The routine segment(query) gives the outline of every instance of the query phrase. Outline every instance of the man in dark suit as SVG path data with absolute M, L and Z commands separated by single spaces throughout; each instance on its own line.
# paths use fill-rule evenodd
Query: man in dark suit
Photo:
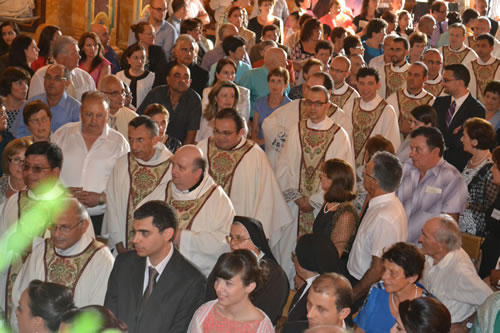
M 162 201 L 150 201 L 143 205 L 134 212 L 134 218 L 133 229 L 135 234 L 133 240 L 136 250 L 121 254 L 117 257 L 109 279 L 105 302 L 105 306 L 111 310 L 116 316 L 127 324 L 130 333 L 154 332 L 185 333 L 192 317 L 197 308 L 202 304 L 206 286 L 206 279 L 198 269 L 184 258 L 173 246 L 171 241 L 177 228 L 177 222 L 175 212 L 169 205 Z
M 464 152 L 463 145 L 461 138 L 463 135 L 463 125 L 467 119 L 474 117 L 485 118 L 485 110 L 482 104 L 471 95 L 468 89 L 470 78 L 470 73 L 464 65 L 460 64 L 453 64 L 444 67 L 443 79 L 444 89 L 448 96 L 437 97 L 433 105 L 438 115 L 438 127 L 442 133 L 445 141 L 446 148 L 444 154 L 444 159 L 456 167 L 459 171 L 463 170 L 467 162 L 471 156 L 469 153 Z

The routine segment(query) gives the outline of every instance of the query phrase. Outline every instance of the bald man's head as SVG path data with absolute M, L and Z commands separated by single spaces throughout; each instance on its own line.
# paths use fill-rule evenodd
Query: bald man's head
M 185 145 L 178 149 L 172 160 L 172 181 L 178 189 L 182 191 L 191 189 L 200 182 L 203 177 L 206 167 L 206 161 L 200 148 L 194 145 Z
M 124 86 L 122 81 L 115 75 L 110 74 L 105 76 L 100 80 L 98 88 L 100 91 L 106 94 L 110 102 L 109 106 L 110 110 L 109 110 L 111 114 L 115 114 L 118 110 L 124 106 Z
M 109 35 L 108 28 L 105 26 L 101 24 L 92 24 L 91 27 L 90 31 L 96 33 L 98 36 L 103 46 L 106 47 L 109 45 L 110 36 Z
M 276 48 L 272 47 L 267 50 L 264 55 L 264 64 L 269 71 L 270 71 L 278 67 L 282 67 L 286 68 L 287 64 L 287 57 L 286 53 L 283 49 L 279 48 Z

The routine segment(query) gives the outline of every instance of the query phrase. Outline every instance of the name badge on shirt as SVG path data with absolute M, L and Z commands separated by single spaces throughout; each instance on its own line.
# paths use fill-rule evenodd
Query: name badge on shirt
M 442 189 L 441 188 L 437 188 L 432 186 L 427 186 L 425 190 L 426 193 L 440 194 L 442 193 Z
M 496 220 L 500 220 L 500 211 L 496 209 L 493 209 L 491 216 L 492 218 Z

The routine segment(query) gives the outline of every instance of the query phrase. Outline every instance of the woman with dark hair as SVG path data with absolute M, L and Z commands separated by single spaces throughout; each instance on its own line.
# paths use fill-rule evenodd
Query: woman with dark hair
M 131 30 L 133 31 L 138 44 L 146 50 L 146 58 L 145 69 L 156 74 L 156 70 L 162 65 L 167 63 L 167 57 L 170 55 L 165 55 L 165 53 L 161 47 L 154 44 L 156 35 L 154 27 L 150 24 L 146 22 L 140 22 L 131 26 Z M 129 67 L 127 60 L 129 56 L 131 48 L 134 44 L 131 44 L 124 52 L 120 61 L 120 65 L 122 69 L 128 69 Z
M 4 21 L 0 26 L 1 37 L 0 40 L 0 56 L 1 56 L 8 53 L 13 40 L 20 34 L 20 30 L 15 22 L 8 21 Z
M 29 36 L 24 34 L 19 34 L 13 41 L 10 47 L 8 58 L 7 66 L 15 66 L 23 68 L 25 70 L 32 76 L 34 73 L 33 68 L 32 70 L 31 65 L 38 57 L 38 52 L 39 50 L 36 43 L 34 39 Z
M 487 121 L 481 118 L 470 118 L 465 122 L 463 135 L 461 139 L 464 147 L 464 151 L 472 155 L 464 169 L 462 175 L 468 187 L 468 198 L 466 207 L 460 216 L 458 222 L 460 231 L 482 237 L 487 235 L 485 219 L 487 210 L 494 202 L 499 192 L 500 187 L 494 183 L 491 170 L 493 165 L 490 150 L 495 145 L 495 133 L 491 124 Z
M 276 2 L 275 0 L 258 0 L 259 15 L 249 20 L 248 26 L 247 28 L 251 31 L 255 33 L 256 43 L 261 42 L 262 31 L 263 27 L 269 25 L 275 25 L 279 27 L 280 34 L 278 43 L 283 43 L 283 30 L 284 28 L 283 21 L 279 18 L 273 15 L 273 9 Z
M 170 136 L 166 134 L 166 130 L 168 126 L 169 118 L 169 113 L 167 109 L 163 105 L 156 103 L 150 105 L 144 110 L 144 115 L 148 116 L 159 125 L 159 130 L 160 142 L 162 142 L 170 152 L 174 154 L 183 144 L 177 138 Z
M 324 192 L 324 205 L 316 217 L 313 227 L 313 232 L 328 237 L 336 247 L 340 257 L 349 253 L 359 221 L 359 217 L 356 210 L 351 202 L 356 198 L 354 190 L 355 176 L 353 168 L 348 162 L 338 159 L 332 159 L 327 161 L 323 164 L 320 177 L 321 187 Z
M 80 52 L 80 60 L 79 67 L 89 73 L 97 86 L 101 78 L 111 73 L 111 63 L 103 56 L 103 47 L 96 33 L 92 32 L 85 32 L 80 38 L 78 45 Z
M 316 44 L 321 39 L 322 33 L 322 27 L 321 23 L 318 19 L 314 18 L 310 18 L 301 26 L 300 33 L 300 39 L 298 43 L 293 46 L 290 50 L 290 60 L 305 60 L 311 57 L 314 57 Z M 296 70 L 296 77 L 299 77 L 300 67 L 298 72 Z
M 451 316 L 446 306 L 436 299 L 431 297 L 421 297 L 411 300 L 402 301 L 399 305 L 399 319 L 393 327 L 390 332 L 395 333 L 403 332 L 410 333 L 449 333 L 451 326 Z
M 246 43 L 246 49 L 251 50 L 253 46 L 254 46 L 256 42 L 256 38 L 255 33 L 246 28 L 246 24 L 245 20 L 246 10 L 241 7 L 233 5 L 227 12 L 227 21 L 237 27 L 239 32 L 239 35 L 245 39 Z M 244 0 L 247 1 L 249 0 Z
M 27 128 L 31 132 L 31 136 L 25 137 L 29 139 L 33 142 L 46 141 L 51 141 L 51 125 L 52 113 L 49 106 L 43 102 L 39 100 L 35 100 L 26 104 L 23 110 L 23 120 Z
M 136 108 L 140 106 L 145 97 L 152 88 L 155 78 L 155 74 L 145 69 L 146 55 L 146 50 L 138 44 L 134 44 L 129 49 L 127 60 L 129 68 L 121 71 L 116 74 L 118 77 L 130 87 L 132 95 L 132 105 Z
M 7 123 L 7 131 L 13 133 L 15 129 L 14 130 L 13 126 L 18 115 L 26 101 L 29 82 L 31 78 L 30 73 L 19 67 L 9 67 L 0 74 L 0 96 L 5 96 L 5 106 L 8 118 Z
M 188 333 L 228 333 L 232 332 L 265 333 L 274 333 L 275 331 L 269 317 L 261 310 L 252 304 L 251 300 L 268 279 L 269 271 L 264 261 L 258 261 L 256 256 L 249 250 L 236 250 L 220 256 L 213 271 L 213 276 L 215 277 L 214 288 L 217 296 L 216 300 L 209 301 L 201 306 L 195 313 L 188 328 Z
M 415 107 L 410 113 L 409 122 L 409 127 L 411 132 L 418 128 L 423 126 L 428 127 L 437 127 L 437 114 L 434 108 L 429 105 L 426 104 Z M 396 154 L 402 163 L 409 159 L 410 149 L 410 134 L 405 139 L 401 144 Z
M 0 179 L 0 205 L 13 195 L 27 188 L 26 187 L 23 176 L 23 168 L 26 150 L 32 143 L 29 139 L 21 138 L 9 142 L 5 147 L 1 156 L 1 168 L 4 172 L 4 175 Z
M 61 318 L 64 313 L 75 308 L 73 300 L 73 294 L 71 289 L 55 283 L 45 282 L 38 280 L 33 280 L 22 294 L 16 311 L 19 333 L 30 333 L 37 332 L 41 333 L 50 332 L 57 332 L 61 322 Z
M 395 325 L 400 303 L 407 300 L 412 300 L 419 297 L 428 297 L 432 295 L 421 285 L 417 281 L 422 277 L 425 262 L 425 258 L 422 252 L 414 245 L 409 243 L 399 242 L 390 247 L 382 256 L 384 266 L 385 270 L 382 276 L 382 281 L 378 282 L 372 286 L 365 302 L 362 308 L 354 319 L 356 326 L 354 332 L 387 332 Z
M 99 326 L 95 328 L 96 330 L 91 332 L 97 333 L 106 332 L 128 332 L 128 328 L 126 324 L 115 316 L 110 310 L 103 306 L 99 305 L 88 305 L 88 306 L 73 309 L 62 315 L 60 327 L 58 333 L 69 333 L 74 332 L 73 323 L 83 315 L 91 315 L 86 318 L 92 318 L 94 323 L 99 323 Z
M 249 250 L 257 257 L 259 261 L 265 261 L 269 268 L 269 279 L 265 282 L 260 290 L 256 292 L 252 300 L 254 305 L 266 313 L 275 326 L 281 316 L 282 311 L 288 297 L 289 291 L 289 284 L 285 273 L 274 257 L 269 246 L 262 224 L 258 220 L 241 216 L 235 216 L 230 233 L 226 238 L 232 251 L 240 250 L 244 249 Z M 214 300 L 217 296 L 214 287 L 215 278 L 213 270 L 208 277 L 205 301 Z
M 381 0 L 363 0 L 360 15 L 355 16 L 352 22 L 355 29 L 355 33 L 362 37 L 365 33 L 365 27 L 367 26 L 368 22 L 375 18 L 379 18 L 383 13 L 378 9 L 379 1 Z
M 14 140 L 14 136 L 9 132 L 5 129 L 7 129 L 7 114 L 4 102 L 4 98 L 0 97 L 0 154 L 2 154 L 7 144 L 13 140 Z M 3 173 L 2 166 L 0 166 L 0 177 Z
M 59 27 L 52 25 L 48 25 L 43 28 L 39 38 L 38 45 L 40 50 L 38 58 L 31 64 L 31 68 L 36 72 L 40 68 L 46 65 L 54 63 L 55 61 L 53 58 L 52 51 L 54 42 L 57 37 L 62 35 Z

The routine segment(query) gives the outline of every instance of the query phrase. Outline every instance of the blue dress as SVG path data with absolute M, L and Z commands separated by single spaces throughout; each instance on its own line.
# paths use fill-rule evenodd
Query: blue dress
M 259 113 L 259 117 L 258 121 L 259 125 L 259 138 L 261 139 L 265 138 L 263 136 L 262 126 L 263 122 L 272 112 L 290 102 L 291 102 L 291 99 L 285 95 L 281 103 L 278 107 L 274 108 L 270 108 L 268 104 L 268 95 L 262 97 L 257 99 L 254 106 L 254 112 L 258 112 Z M 265 151 L 265 147 L 262 144 L 261 148 Z
M 359 313 L 354 319 L 354 323 L 361 328 L 367 333 L 388 333 L 394 325 L 396 321 L 390 310 L 389 301 L 390 294 L 385 291 L 384 283 L 381 281 L 372 286 L 368 296 L 362 308 Z M 422 297 L 432 297 L 430 293 L 420 284 L 416 283 L 417 287 L 422 288 Z

